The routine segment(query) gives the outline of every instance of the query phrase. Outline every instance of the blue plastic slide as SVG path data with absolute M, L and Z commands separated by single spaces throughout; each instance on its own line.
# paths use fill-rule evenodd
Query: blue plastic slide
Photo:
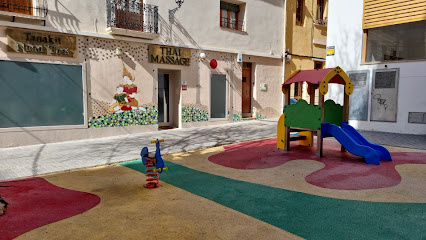
M 387 148 L 381 145 L 371 143 L 364 137 L 354 128 L 346 122 L 342 122 L 341 127 L 342 129 L 359 143 L 374 149 L 378 154 L 380 158 L 380 160 L 391 161 L 392 161 L 392 159 L 390 153 Z
M 321 137 L 332 136 L 348 150 L 352 154 L 359 156 L 364 157 L 367 164 L 373 164 L 380 165 L 380 160 L 386 160 L 391 161 L 391 157 L 388 150 L 382 146 L 370 143 L 357 131 L 346 122 L 342 122 L 342 128 L 336 125 L 329 123 L 322 123 L 321 132 Z

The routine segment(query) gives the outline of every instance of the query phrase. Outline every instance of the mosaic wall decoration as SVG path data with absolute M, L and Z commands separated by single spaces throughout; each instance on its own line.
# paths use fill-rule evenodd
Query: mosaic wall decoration
M 256 119 L 258 120 L 265 119 L 268 118 L 259 114 L 256 114 Z
M 89 128 L 102 127 L 107 127 L 126 126 L 158 124 L 158 110 L 156 104 L 140 105 L 135 95 L 138 93 L 138 88 L 134 83 L 134 78 L 123 64 L 123 82 L 116 87 L 116 92 L 114 96 L 112 96 L 112 103 L 110 104 L 100 100 L 92 99 L 92 107 L 93 115 L 96 116 L 89 119 Z
M 106 127 L 126 126 L 145 125 L 150 125 L 158 123 L 158 110 L 155 105 L 151 107 L 145 107 L 147 108 L 141 107 L 145 110 L 137 110 L 117 112 L 110 113 L 106 115 L 102 116 L 94 117 L 89 120 L 89 128 Z
M 199 105 L 195 105 L 189 104 L 191 105 L 186 105 L 182 107 L 182 122 L 191 122 L 208 121 L 209 119 L 209 114 L 207 106 Z
M 234 113 L 233 116 L 233 121 L 235 122 L 242 121 L 242 113 Z
M 244 118 L 242 117 L 242 113 L 234 113 L 233 116 L 233 121 L 236 122 L 249 120 L 253 120 L 253 118 Z M 258 114 L 256 114 L 256 120 L 265 119 L 266 119 L 266 117 L 262 115 Z

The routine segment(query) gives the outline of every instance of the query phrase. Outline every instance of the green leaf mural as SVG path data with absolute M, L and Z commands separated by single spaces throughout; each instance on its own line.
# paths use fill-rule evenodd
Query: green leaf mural
M 209 115 L 208 111 L 193 107 L 182 107 L 182 122 L 191 122 L 208 121 L 209 117 Z
M 99 116 L 89 119 L 89 128 L 106 127 L 128 126 L 143 125 L 149 125 L 158 124 L 158 109 L 154 106 L 152 107 L 147 107 L 145 112 L 138 110 L 126 111 L 119 113 L 110 113 L 104 116 Z

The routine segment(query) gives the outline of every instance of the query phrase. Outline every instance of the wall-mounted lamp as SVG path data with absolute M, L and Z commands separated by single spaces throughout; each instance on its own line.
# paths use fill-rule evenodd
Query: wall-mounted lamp
M 184 2 L 184 0 L 175 0 L 175 1 L 178 6 L 179 7 L 169 10 L 169 20 L 171 20 L 174 16 L 174 15 L 178 9 L 180 9 L 181 6 Z
M 284 56 L 285 61 L 286 63 L 290 63 L 291 61 L 291 54 L 287 52 L 286 52 Z
M 119 47 L 117 47 L 115 51 L 116 55 L 119 57 L 121 57 L 123 53 L 121 48 Z
M 203 52 L 201 52 L 199 56 L 199 60 L 202 61 L 204 61 L 206 57 L 206 54 Z

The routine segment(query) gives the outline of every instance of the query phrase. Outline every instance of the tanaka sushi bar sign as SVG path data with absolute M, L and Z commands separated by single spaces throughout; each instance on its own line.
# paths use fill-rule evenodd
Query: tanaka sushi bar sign
M 179 65 L 189 66 L 190 65 L 190 61 L 191 55 L 190 49 L 180 48 L 173 47 L 169 46 L 149 45 L 149 62 L 152 63 L 168 64 Z
M 71 36 L 29 30 L 7 29 L 6 33 L 8 41 L 8 50 L 14 52 L 29 54 L 49 55 L 65 57 L 76 57 L 76 38 Z

